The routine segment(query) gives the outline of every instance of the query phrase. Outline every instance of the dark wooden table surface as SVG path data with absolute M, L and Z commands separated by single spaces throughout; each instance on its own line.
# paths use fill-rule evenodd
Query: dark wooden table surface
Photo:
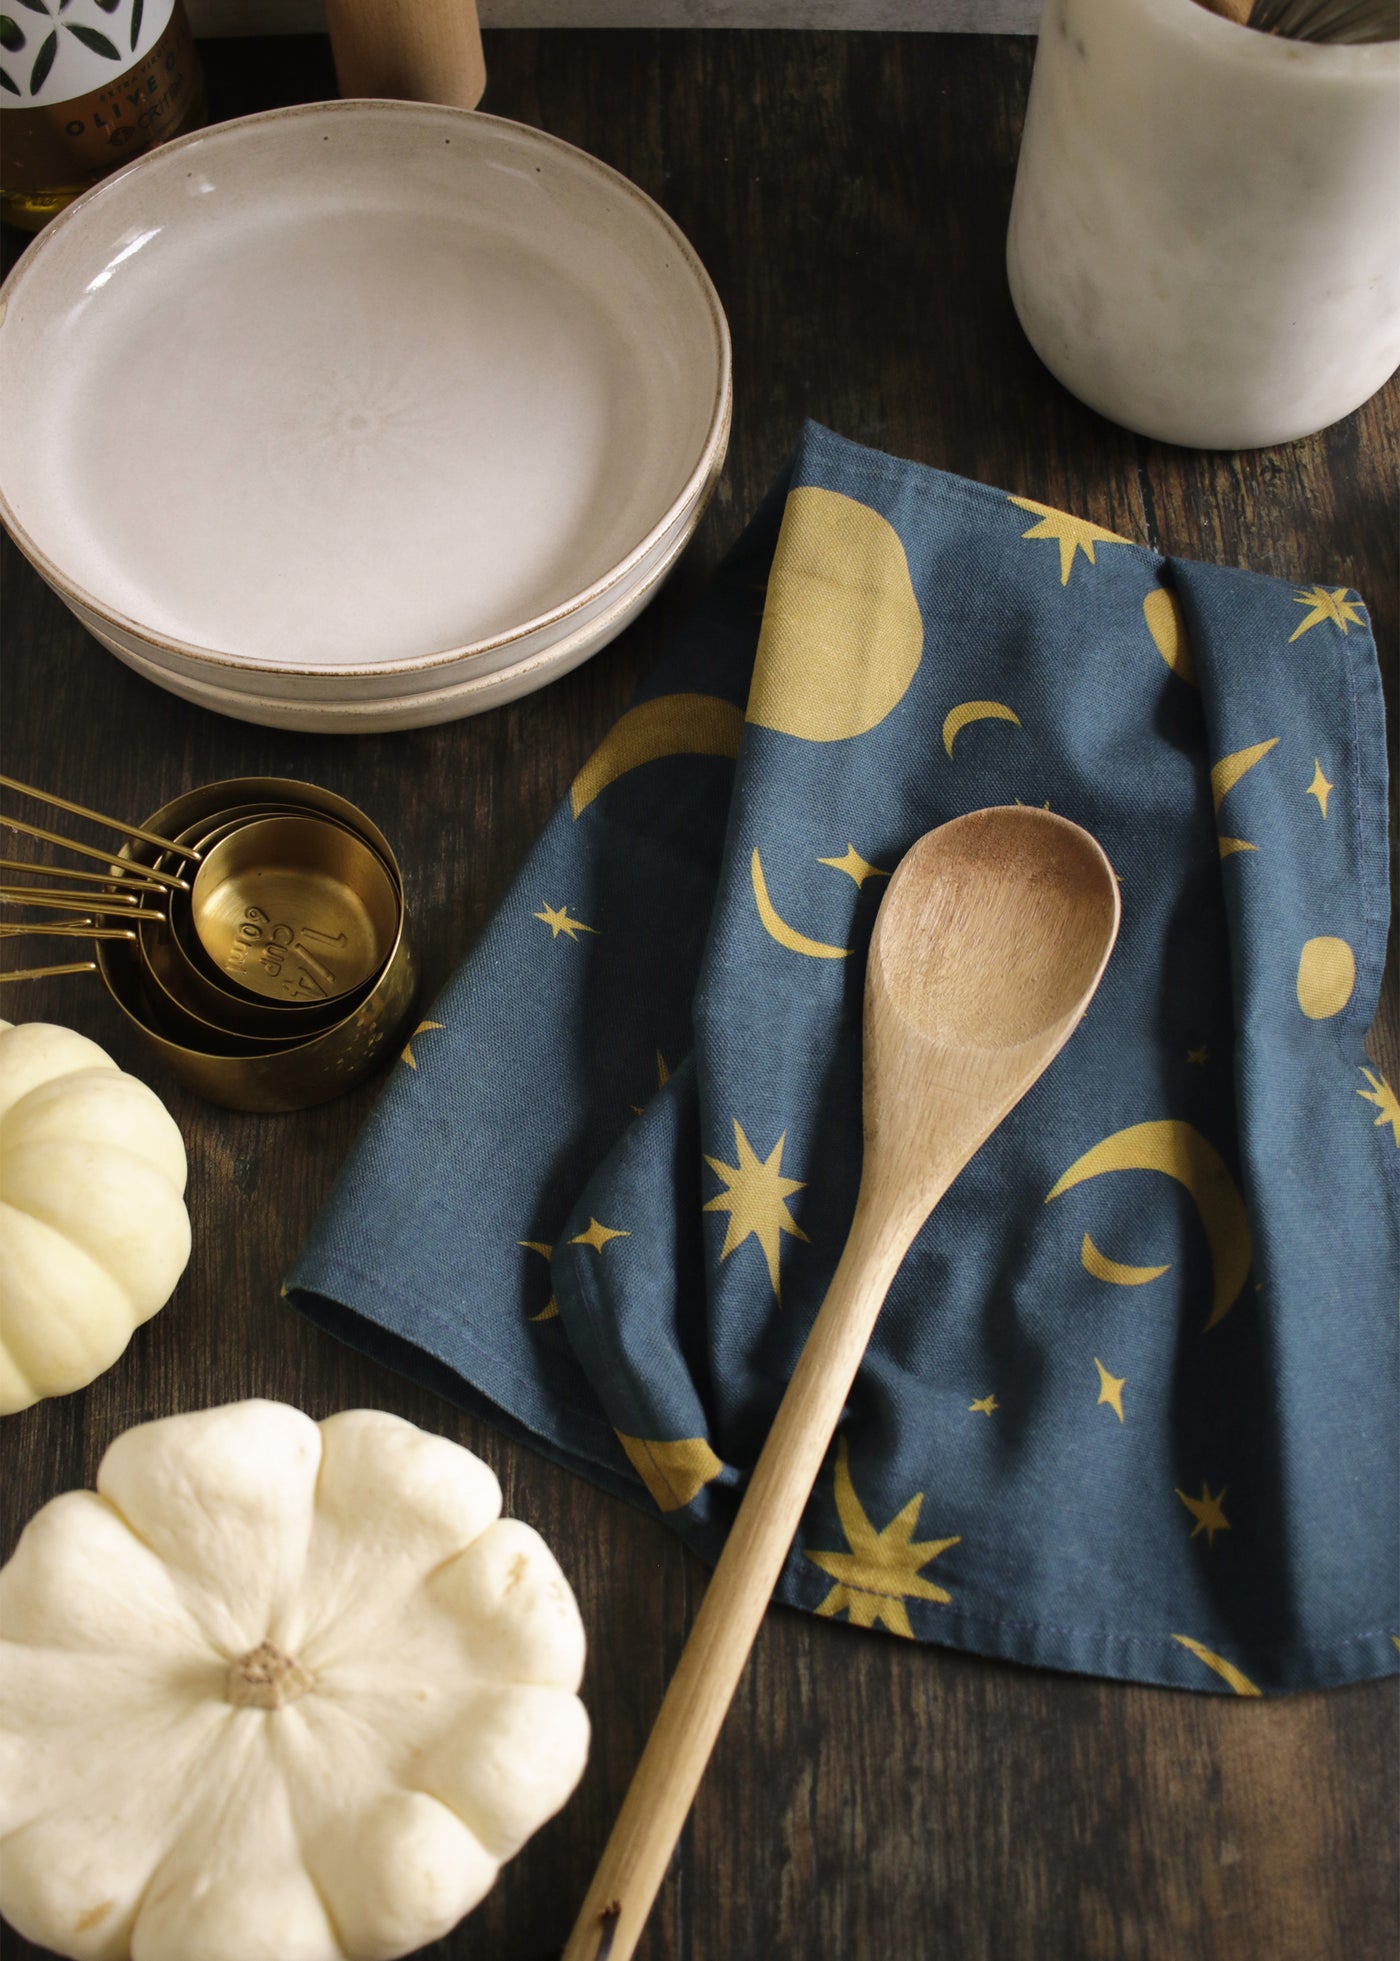
M 1241 455 L 1197 454 L 1134 438 L 1083 409 L 1049 378 L 1020 336 L 1005 287 L 1003 241 L 1034 44 L 1022 39 L 796 33 L 511 31 L 487 35 L 488 110 L 543 127 L 614 164 L 659 201 L 685 229 L 716 281 L 734 332 L 733 445 L 715 501 L 673 582 L 618 642 L 549 691 L 479 718 L 419 732 L 342 739 L 272 731 L 214 717 L 138 679 L 88 637 L 5 541 L 4 766 L 12 774 L 136 819 L 188 786 L 241 773 L 308 777 L 353 798 L 389 833 L 404 867 L 431 998 L 480 933 L 535 833 L 750 513 L 810 414 L 850 437 L 1064 507 L 1166 551 L 1361 589 L 1378 626 L 1395 754 L 1398 384 L 1339 426 L 1287 449 Z M 1024 1671 L 775 1610 L 764 1627 L 643 1947 L 653 1961 L 1136 1958 L 1146 1961 L 1365 1961 L 1397 1952 L 1397 1683 L 1256 1703 Z M 563 1559 L 589 1631 L 593 1753 L 582 1787 L 433 1961 L 541 1956 L 563 1941 L 684 1639 L 706 1576 L 660 1522 L 604 1495 L 321 1334 L 279 1303 L 278 1288 L 376 1093 L 373 1086 L 300 1116 L 246 1117 L 208 1107 L 160 1076 L 90 975 L 6 989 L 4 1013 L 76 1025 L 163 1092 L 188 1142 L 195 1252 L 174 1298 L 91 1388 L 4 1422 L 3 1554 L 43 1500 L 91 1480 L 106 1444 L 130 1423 L 254 1394 L 286 1399 L 318 1416 L 376 1404 L 469 1445 L 498 1469 L 510 1511 L 535 1523 Z M 217 116 L 335 93 L 326 43 L 311 39 L 206 44 L 212 107 Z M 1400 1081 L 1394 948 L 1372 1054 Z M 159 467 L 135 434 L 123 497 Z

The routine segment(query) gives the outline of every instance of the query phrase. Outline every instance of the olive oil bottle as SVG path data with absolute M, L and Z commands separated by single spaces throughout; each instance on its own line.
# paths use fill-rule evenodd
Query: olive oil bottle
M 154 146 L 200 126 L 205 119 L 204 91 L 196 50 L 181 0 L 0 0 L 0 217 L 34 232 L 96 181 Z

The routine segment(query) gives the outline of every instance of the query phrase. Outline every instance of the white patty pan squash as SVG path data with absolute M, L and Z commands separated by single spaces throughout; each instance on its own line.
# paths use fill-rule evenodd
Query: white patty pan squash
M 141 1425 L 116 1438 L 100 1464 L 96 1492 L 69 1491 L 37 1512 L 0 1575 L 0 1907 L 15 1929 L 66 1956 L 102 1961 L 384 1961 L 441 1937 L 488 1892 L 501 1864 L 567 1800 L 585 1766 L 589 1724 L 577 1695 L 585 1648 L 578 1608 L 553 1556 L 531 1527 L 500 1517 L 501 1491 L 490 1469 L 463 1448 L 383 1412 L 354 1409 L 318 1423 L 288 1405 L 251 1400 Z
M 185 1205 L 186 1157 L 179 1129 L 153 1090 L 121 1069 L 98 1045 L 70 1029 L 46 1023 L 0 1024 L 0 1415 L 14 1413 L 40 1399 L 81 1389 L 116 1361 L 137 1328 L 167 1302 L 190 1256 L 190 1227 Z

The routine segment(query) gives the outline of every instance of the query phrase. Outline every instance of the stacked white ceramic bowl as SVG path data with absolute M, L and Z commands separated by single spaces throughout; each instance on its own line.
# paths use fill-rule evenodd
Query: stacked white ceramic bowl
M 607 644 L 654 595 L 698 525 L 724 460 L 731 404 L 729 335 L 720 302 L 694 251 L 666 214 L 624 177 L 554 137 L 480 114 L 395 101 L 314 104 L 223 124 L 153 152 L 79 200 L 36 239 L 0 293 L 0 517 L 39 572 L 105 647 L 162 687 L 221 713 L 267 725 L 331 732 L 417 727 L 478 712 L 546 685 Z

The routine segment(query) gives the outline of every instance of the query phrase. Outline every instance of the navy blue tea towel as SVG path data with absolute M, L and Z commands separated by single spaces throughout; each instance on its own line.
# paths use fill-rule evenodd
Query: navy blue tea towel
M 860 1018 L 866 948 L 882 889 L 902 853 L 927 829 L 983 805 L 1045 804 L 1098 836 L 1121 879 L 1122 934 L 1087 1019 L 1038 1085 L 984 1147 L 927 1223 L 897 1278 L 777 1590 L 782 1601 L 861 1626 L 1056 1668 L 1247 1695 L 1336 1684 L 1395 1671 L 1400 1620 L 1396 1367 L 1400 1333 L 1400 1101 L 1361 1046 L 1376 1005 L 1388 920 L 1384 712 L 1368 616 L 1355 592 L 1167 560 L 1082 518 L 864 449 L 810 425 L 788 470 L 632 707 L 580 773 L 479 944 L 415 1033 L 288 1282 L 289 1297 L 315 1320 L 664 1516 L 708 1560 L 717 1552 L 846 1237 L 860 1174 Z

